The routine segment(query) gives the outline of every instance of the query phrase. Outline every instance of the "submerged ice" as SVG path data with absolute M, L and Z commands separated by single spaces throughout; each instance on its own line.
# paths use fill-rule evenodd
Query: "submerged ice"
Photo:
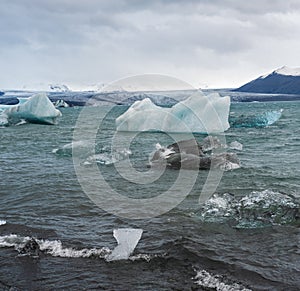
M 41 93 L 34 95 L 18 105 L 13 106 L 9 106 L 1 113 L 0 117 L 0 121 L 1 125 L 8 125 L 10 120 L 14 120 L 18 121 L 21 120 L 25 120 L 31 123 L 52 124 L 56 123 L 57 118 L 61 116 L 61 112 L 54 107 L 54 106 L 45 93 Z
M 283 110 L 281 109 L 282 110 L 277 110 L 265 112 L 257 115 L 243 115 L 236 117 L 231 117 L 229 121 L 230 121 L 230 126 L 234 128 L 241 128 L 246 127 L 244 128 L 259 127 L 266 127 L 271 125 L 278 121 L 281 118 Z
M 277 224 L 287 224 L 294 223 L 298 224 L 300 222 L 299 203 L 291 196 L 270 190 L 266 190 L 262 191 L 255 191 L 241 198 L 236 197 L 232 194 L 226 193 L 222 195 L 215 194 L 202 205 L 199 211 L 200 216 L 203 221 L 210 222 L 219 222 L 230 221 L 234 224 L 236 228 L 254 228 Z
M 185 100 L 180 102 L 169 108 L 165 108 L 157 106 L 148 98 L 136 102 L 123 114 L 116 119 L 117 131 L 153 131 L 176 132 L 195 132 L 200 133 L 223 132 L 229 128 L 228 118 L 230 106 L 230 96 L 222 97 L 216 93 L 205 96 L 200 92 L 196 92 Z

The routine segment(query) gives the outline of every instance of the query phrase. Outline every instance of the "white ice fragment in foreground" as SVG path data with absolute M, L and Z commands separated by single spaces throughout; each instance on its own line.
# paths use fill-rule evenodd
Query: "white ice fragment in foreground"
M 114 229 L 113 234 L 118 243 L 118 245 L 106 259 L 108 261 L 123 260 L 127 260 L 132 252 L 133 252 L 136 246 L 141 238 L 143 231 L 142 229 Z
M 0 113 L 0 126 L 6 126 L 10 123 L 8 121 L 8 117 L 5 113 L 1 112 Z
M 176 104 L 170 108 L 165 108 L 157 106 L 148 98 L 136 102 L 123 114 L 116 119 L 117 131 L 153 131 L 176 132 L 195 132 L 202 133 L 223 132 L 230 127 L 228 120 L 230 105 L 230 96 L 222 97 L 216 93 L 205 96 L 200 92 L 196 92 L 185 100 Z
M 242 151 L 243 147 L 243 144 L 242 144 L 237 141 L 234 141 L 230 143 L 229 146 L 230 149 L 235 150 Z
M 5 110 L 4 113 L 9 118 L 19 119 L 23 119 L 29 122 L 34 123 L 51 124 L 55 124 L 58 117 L 61 116 L 61 112 L 54 107 L 54 106 L 45 93 L 40 93 L 31 97 L 25 102 L 19 105 L 13 106 Z

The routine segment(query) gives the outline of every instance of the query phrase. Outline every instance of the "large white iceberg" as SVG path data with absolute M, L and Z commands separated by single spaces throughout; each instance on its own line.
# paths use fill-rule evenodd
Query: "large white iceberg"
M 2 114 L 2 118 L 6 116 L 9 119 L 23 119 L 29 122 L 33 123 L 52 124 L 56 123 L 57 118 L 61 116 L 61 112 L 55 108 L 55 107 L 49 99 L 45 93 L 40 93 L 31 97 L 26 101 L 18 105 L 8 107 Z
M 223 132 L 230 127 L 228 120 L 230 105 L 230 96 L 221 97 L 217 92 L 206 96 L 202 93 L 198 91 L 185 100 L 180 102 L 169 108 L 165 108 L 157 106 L 148 98 L 136 102 L 123 114 L 116 119 L 117 131 L 152 131 L 177 132 L 191 132 L 204 133 Z

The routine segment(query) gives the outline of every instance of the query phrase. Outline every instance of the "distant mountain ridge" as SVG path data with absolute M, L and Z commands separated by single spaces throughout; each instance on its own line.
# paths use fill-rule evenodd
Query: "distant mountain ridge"
M 262 76 L 238 88 L 232 91 L 244 92 L 259 93 L 282 94 L 300 94 L 300 68 L 289 68 L 285 66 L 278 69 L 267 75 Z

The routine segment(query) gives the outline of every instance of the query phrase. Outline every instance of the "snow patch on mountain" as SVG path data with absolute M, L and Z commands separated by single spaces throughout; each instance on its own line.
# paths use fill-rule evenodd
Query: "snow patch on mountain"
M 286 66 L 280 67 L 282 68 L 277 69 L 270 74 L 266 74 L 260 77 L 260 79 L 264 79 L 269 76 L 273 74 L 275 74 L 287 76 L 300 76 L 300 68 L 290 68 Z
M 276 73 L 281 75 L 294 76 L 300 76 L 300 68 L 290 68 L 286 66 L 284 66 L 274 71 L 274 73 Z

